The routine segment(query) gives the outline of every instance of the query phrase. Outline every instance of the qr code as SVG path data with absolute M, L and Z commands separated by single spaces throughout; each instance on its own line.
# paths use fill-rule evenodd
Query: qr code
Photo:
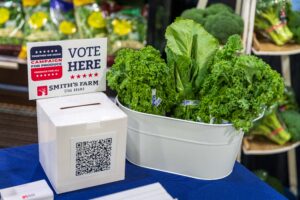
M 95 173 L 103 171 L 110 170 L 111 166 L 112 148 L 112 138 L 108 138 L 104 139 L 94 140 L 90 141 L 76 142 L 76 166 L 75 170 L 76 176 L 78 176 Z

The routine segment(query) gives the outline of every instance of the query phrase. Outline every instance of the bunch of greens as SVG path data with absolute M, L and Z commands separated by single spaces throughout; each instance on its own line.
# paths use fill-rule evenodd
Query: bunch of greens
M 257 3 L 255 21 L 255 29 L 263 35 L 271 39 L 275 44 L 279 45 L 283 45 L 289 41 L 293 38 L 293 34 L 288 27 L 286 23 L 285 15 L 285 11 L 284 10 L 287 5 L 285 0 L 280 0 L 276 1 L 272 0 L 258 0 Z
M 287 18 L 288 26 L 292 32 L 294 36 L 294 40 L 298 43 L 300 43 L 300 11 L 294 11 L 293 12 L 292 7 L 290 3 L 287 8 Z
M 175 75 L 176 90 L 179 99 L 182 103 L 175 108 L 174 116 L 178 118 L 195 120 L 195 115 L 193 114 L 197 108 L 198 94 L 205 79 L 208 73 L 208 67 L 212 61 L 214 55 L 219 46 L 216 39 L 204 30 L 201 25 L 192 20 L 182 19 L 173 23 L 167 28 L 165 36 L 167 41 L 166 48 L 167 61 L 169 68 L 174 69 Z
M 296 102 L 295 95 L 293 91 L 290 87 L 286 87 L 284 91 L 284 95 L 280 99 L 276 105 L 274 105 L 272 110 L 270 113 L 266 113 L 264 117 L 256 123 L 252 130 L 250 131 L 250 135 L 261 135 L 278 144 L 282 145 L 291 140 L 291 141 L 295 142 L 300 140 L 300 124 L 298 123 L 300 119 L 300 114 L 298 111 L 298 106 Z
M 276 110 L 274 110 L 274 111 L 264 116 L 254 127 L 251 132 L 252 135 L 261 135 L 276 143 L 280 145 L 282 145 L 289 141 L 291 138 L 291 134 L 284 128 L 277 115 Z
M 60 39 L 69 39 L 76 38 L 77 36 L 77 28 L 73 11 L 73 4 L 74 3 L 60 0 L 51 0 L 50 9 L 51 16 L 54 23 L 56 25 L 60 35 Z
M 286 87 L 283 98 L 282 97 L 279 103 L 279 115 L 287 128 L 289 133 L 291 134 L 291 139 L 293 142 L 300 141 L 300 125 L 299 120 L 300 122 L 300 116 L 298 104 L 297 105 L 295 94 L 292 88 L 288 87 Z
M 75 12 L 75 16 L 77 25 L 79 30 L 79 34 L 81 38 L 105 37 L 107 34 L 106 25 L 106 21 L 104 13 L 103 13 L 98 5 L 95 0 L 74 0 Z
M 227 40 L 231 35 L 236 34 L 242 35 L 243 31 L 243 26 L 244 26 L 242 18 L 238 15 L 236 15 L 230 7 L 224 4 L 220 3 L 215 3 L 217 4 L 213 4 L 205 9 L 200 9 L 194 8 L 186 10 L 181 14 L 181 18 L 187 19 L 191 19 L 203 25 L 206 30 L 216 38 L 218 39 L 221 44 L 225 44 Z
M 144 47 L 145 42 L 146 38 L 146 22 L 145 18 L 141 14 L 140 8 L 133 8 L 131 9 L 125 9 L 119 12 L 113 14 L 109 17 L 107 25 L 110 45 L 110 50 L 109 54 L 113 54 L 119 50 L 119 49 L 126 48 L 140 49 L 140 48 Z
M 59 39 L 55 26 L 51 19 L 49 9 L 49 1 L 47 0 L 40 1 L 38 0 L 22 0 L 25 16 L 25 25 L 24 30 L 25 36 L 25 40 L 31 42 L 44 41 L 55 40 Z
M 293 142 L 300 141 L 300 114 L 298 111 L 294 110 L 284 110 L 286 111 L 279 112 L 281 117 L 285 124 L 287 128 L 289 133 L 291 134 L 291 138 Z
M 238 129 L 242 129 L 247 132 L 252 125 L 253 120 L 259 116 L 263 112 L 265 108 L 269 107 L 275 103 L 283 95 L 284 86 L 282 78 L 276 71 L 272 70 L 270 66 L 260 59 L 254 56 L 248 55 L 239 55 L 238 51 L 242 49 L 241 38 L 237 35 L 229 37 L 228 41 L 224 47 L 218 50 L 214 57 L 214 62 L 210 69 L 210 70 L 204 81 L 200 94 L 200 99 L 199 110 L 197 113 L 197 117 L 201 120 L 207 123 L 212 122 L 216 123 L 231 122 Z
M 12 1 L 6 1 L 0 2 L 0 45 L 21 45 L 22 43 L 23 37 L 22 28 L 24 24 L 24 21 L 21 8 L 20 2 L 15 0 L 10 0 Z
M 117 91 L 119 101 L 123 104 L 131 109 L 141 112 L 162 115 L 166 115 L 166 114 L 176 102 L 176 95 L 174 86 L 173 69 L 167 66 L 164 60 L 162 59 L 159 51 L 150 46 L 148 46 L 139 50 L 127 49 L 122 49 L 116 54 L 115 63 L 112 67 L 107 76 L 108 84 L 113 90 Z

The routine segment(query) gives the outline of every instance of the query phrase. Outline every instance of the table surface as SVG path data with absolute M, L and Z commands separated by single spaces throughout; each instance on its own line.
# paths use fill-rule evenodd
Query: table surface
M 261 181 L 253 174 L 240 164 L 236 162 L 232 174 L 227 177 L 220 180 L 210 181 L 199 180 L 182 176 L 171 174 L 149 169 L 142 168 L 127 162 L 126 165 L 126 176 L 125 180 L 71 192 L 58 195 L 55 195 L 55 199 L 66 199 L 79 200 L 94 198 L 129 189 L 153 183 L 158 182 L 175 198 L 182 200 L 216 199 L 245 200 L 251 199 L 256 200 L 277 200 L 286 198 Z M 44 179 L 48 181 L 44 172 L 38 160 L 38 146 L 35 144 L 14 148 L 0 149 L 0 189 L 39 180 Z

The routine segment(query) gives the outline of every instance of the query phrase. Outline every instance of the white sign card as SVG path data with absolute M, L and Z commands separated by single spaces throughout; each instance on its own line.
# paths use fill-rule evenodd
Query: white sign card
M 29 92 L 29 100 L 36 99 L 53 97 L 88 93 L 100 91 L 105 91 L 106 87 L 106 76 L 107 54 L 107 38 L 97 38 L 95 39 L 89 39 L 71 40 L 59 41 L 43 42 L 27 43 L 28 78 Z

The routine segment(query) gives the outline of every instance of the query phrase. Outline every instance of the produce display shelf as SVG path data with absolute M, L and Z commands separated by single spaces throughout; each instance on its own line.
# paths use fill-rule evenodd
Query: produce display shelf
M 27 64 L 27 61 L 23 59 L 20 59 L 16 57 L 10 56 L 0 55 L 0 62 L 14 63 L 21 64 Z
M 277 45 L 267 41 L 261 41 L 256 38 L 255 34 L 254 33 L 253 39 L 252 52 L 256 55 L 278 56 L 286 56 L 298 54 L 300 53 L 300 46 L 299 44 L 295 44 L 289 43 L 282 46 L 277 46 Z
M 261 55 L 261 56 L 265 55 L 270 56 L 280 56 L 287 55 L 285 56 L 298 54 L 300 53 L 300 49 L 300 45 L 292 45 L 295 46 L 299 47 L 299 48 L 292 49 L 288 50 L 281 50 L 277 51 L 263 50 L 264 49 L 258 50 L 253 47 L 252 49 L 252 52 L 256 55 Z
M 274 143 L 267 140 L 261 139 L 252 139 L 249 137 L 245 137 L 243 141 L 243 153 L 246 155 L 268 155 L 282 153 L 287 152 L 291 150 L 296 148 L 296 147 L 300 146 L 300 141 L 296 142 L 290 142 L 284 145 L 278 145 Z

